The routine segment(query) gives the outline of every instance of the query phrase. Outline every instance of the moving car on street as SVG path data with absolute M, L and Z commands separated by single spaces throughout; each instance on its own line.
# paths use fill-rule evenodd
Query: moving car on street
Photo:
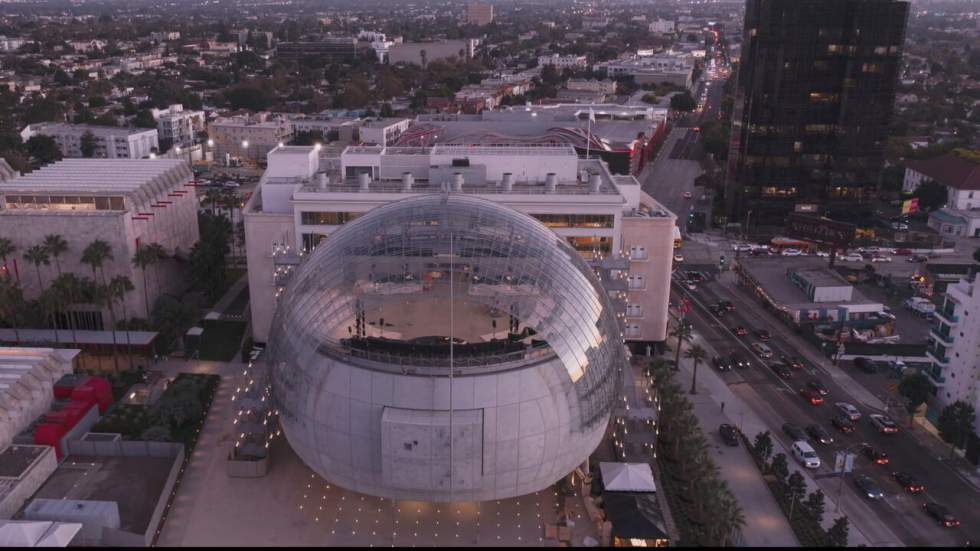
M 914 494 L 923 492 L 925 488 L 921 482 L 911 474 L 903 471 L 892 472 L 895 479 L 906 492 Z
M 892 434 L 899 432 L 898 425 L 891 418 L 886 415 L 880 414 L 870 414 L 869 418 L 871 422 L 881 433 Z
M 746 336 L 748 333 L 744 326 L 736 326 L 730 328 L 731 332 L 737 336 L 741 337 L 742 336 Z
M 818 405 L 822 404 L 824 400 L 822 396 L 816 391 L 808 387 L 800 388 L 800 394 L 812 405 Z
M 728 371 L 732 369 L 733 365 L 729 357 L 719 356 L 715 356 L 713 359 L 713 363 L 715 367 L 721 371 Z
M 772 351 L 769 347 L 762 343 L 758 342 L 752 342 L 751 348 L 760 356 L 767 359 L 772 357 Z
M 875 464 L 882 465 L 886 465 L 890 462 L 887 453 L 870 445 L 863 446 L 864 455 Z
M 821 464 L 820 460 L 814 449 L 810 445 L 807 441 L 803 440 L 795 441 L 791 448 L 793 456 L 802 464 L 807 468 L 814 469 L 819 468 Z
M 814 424 L 806 427 L 806 432 L 811 438 L 815 442 L 825 445 L 833 444 L 834 440 L 833 436 L 825 429 L 818 425 Z
M 945 506 L 935 502 L 930 501 L 923 504 L 923 508 L 928 515 L 939 522 L 939 524 L 947 528 L 959 526 L 960 522 Z
M 770 340 L 772 334 L 768 330 L 762 329 L 756 329 L 755 334 L 760 340 L 765 341 Z
M 855 428 L 847 416 L 843 415 L 835 416 L 831 421 L 832 425 L 843 433 L 848 434 L 854 432 Z
M 801 358 L 793 356 L 794 357 L 782 355 L 780 357 L 780 361 L 784 364 L 794 369 L 804 369 L 804 364 Z
M 783 431 L 794 441 L 807 440 L 805 430 L 797 425 L 790 423 L 785 423 L 782 427 Z
M 858 475 L 855 479 L 855 485 L 861 490 L 862 494 L 869 499 L 876 500 L 884 498 L 884 493 L 873 479 L 866 475 Z
M 858 421 L 863 416 L 860 412 L 856 407 L 851 404 L 844 402 L 838 402 L 834 404 L 836 408 L 842 412 L 847 419 L 851 421 Z
M 775 362 L 771 362 L 769 365 L 770 369 L 780 377 L 786 379 L 792 378 L 793 374 L 792 370 L 791 370 L 781 363 Z
M 823 383 L 816 379 L 810 379 L 807 383 L 807 387 L 816 391 L 822 396 L 827 396 L 829 393 L 829 391 Z

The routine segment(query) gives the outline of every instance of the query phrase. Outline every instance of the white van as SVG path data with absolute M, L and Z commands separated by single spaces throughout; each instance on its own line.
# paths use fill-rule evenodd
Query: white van
M 760 342 L 752 342 L 751 348 L 760 356 L 767 359 L 772 357 L 773 354 L 771 349 L 766 345 Z
M 820 467 L 821 462 L 815 451 L 810 444 L 805 441 L 800 440 L 795 442 L 792 446 L 792 453 L 797 460 L 807 468 L 815 469 Z

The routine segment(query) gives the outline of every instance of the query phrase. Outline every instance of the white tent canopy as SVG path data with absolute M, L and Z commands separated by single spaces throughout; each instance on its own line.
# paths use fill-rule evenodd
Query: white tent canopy
M 0 525 L 0 547 L 66 547 L 82 527 L 82 523 L 67 523 L 47 521 L 23 521 L 1 520 Z
M 646 463 L 600 462 L 600 468 L 603 484 L 606 491 L 623 492 L 656 492 L 656 486 L 650 466 Z

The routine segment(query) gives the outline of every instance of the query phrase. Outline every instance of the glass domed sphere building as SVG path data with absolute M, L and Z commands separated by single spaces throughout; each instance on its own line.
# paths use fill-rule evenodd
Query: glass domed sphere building
M 502 499 L 543 490 L 584 462 L 601 441 L 621 386 L 621 370 L 626 361 L 622 333 L 608 295 L 587 264 L 567 242 L 535 219 L 489 200 L 458 194 L 435 194 L 414 197 L 378 207 L 339 229 L 317 247 L 296 270 L 279 301 L 269 341 L 273 397 L 286 438 L 303 461 L 326 480 L 353 491 L 389 498 L 434 501 Z

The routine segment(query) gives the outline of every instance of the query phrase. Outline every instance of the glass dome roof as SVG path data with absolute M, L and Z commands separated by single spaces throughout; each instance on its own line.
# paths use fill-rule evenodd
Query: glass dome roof
M 589 266 L 567 242 L 532 217 L 488 200 L 460 194 L 438 194 L 413 197 L 378 207 L 341 227 L 326 239 L 300 264 L 279 301 L 269 345 L 273 364 L 294 373 L 276 378 L 291 387 L 278 397 L 288 402 L 304 400 L 319 379 L 317 355 L 325 355 L 372 369 L 447 377 L 451 365 L 456 376 L 498 369 L 511 369 L 547 358 L 559 358 L 579 398 L 579 423 L 592 424 L 610 411 L 620 383 L 619 370 L 626 360 L 620 328 L 607 293 Z

